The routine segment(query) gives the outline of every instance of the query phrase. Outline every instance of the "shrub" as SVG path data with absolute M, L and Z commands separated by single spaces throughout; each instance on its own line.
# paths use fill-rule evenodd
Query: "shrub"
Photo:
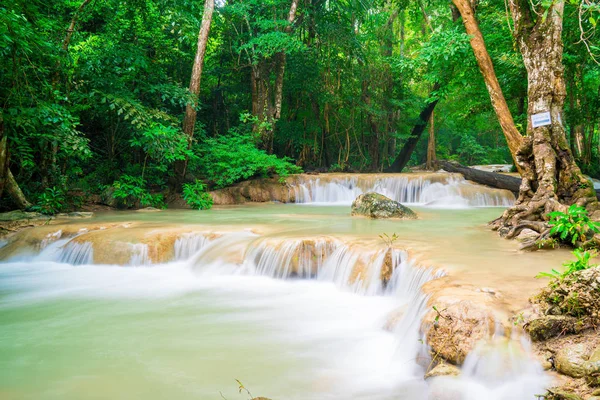
M 32 210 L 40 212 L 47 215 L 53 215 L 58 213 L 64 208 L 66 200 L 65 194 L 63 190 L 56 187 L 46 188 L 42 194 L 38 198 L 37 204 L 32 207 Z
M 552 227 L 550 231 L 550 235 L 559 237 L 561 241 L 574 245 L 579 241 L 583 241 L 588 235 L 600 232 L 599 225 L 593 221 L 588 217 L 586 209 L 575 204 L 569 207 L 567 213 L 557 211 L 547 214 L 550 218 L 549 223 Z
M 196 180 L 195 183 L 187 183 L 183 185 L 183 197 L 186 202 L 191 208 L 200 210 L 209 209 L 213 206 L 213 200 L 209 193 L 206 190 L 206 186 L 200 181 Z
M 199 150 L 201 154 L 200 160 L 200 167 L 208 179 L 213 182 L 218 189 L 254 177 L 266 177 L 276 174 L 281 177 L 285 177 L 291 174 L 303 172 L 301 168 L 291 163 L 288 158 L 278 158 L 274 155 L 269 155 L 255 146 L 255 140 L 250 133 L 242 133 L 232 130 L 229 135 L 206 139 Z
M 133 207 L 138 203 L 142 206 L 150 206 L 158 208 L 166 208 L 163 195 L 161 194 L 150 194 L 146 188 L 146 181 L 140 177 L 136 177 L 124 174 L 119 179 L 114 181 L 113 184 L 114 191 L 112 195 L 113 198 L 122 200 L 124 205 L 128 207 Z

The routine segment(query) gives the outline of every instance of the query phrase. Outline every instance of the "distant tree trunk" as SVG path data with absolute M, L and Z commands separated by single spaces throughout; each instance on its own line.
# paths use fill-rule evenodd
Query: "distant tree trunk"
M 434 117 L 434 112 L 432 112 L 429 122 L 429 138 L 428 142 L 427 155 L 426 166 L 428 170 L 435 170 L 437 161 L 436 152 L 436 142 L 435 138 Z
M 278 66 L 276 78 L 275 95 L 275 102 L 274 119 L 276 120 L 280 118 L 281 114 L 282 101 L 283 93 L 283 83 L 286 64 L 286 55 L 285 51 L 280 51 L 277 56 L 278 60 Z M 294 21 L 296 16 L 296 12 L 298 4 L 298 0 L 292 0 L 292 3 L 289 12 L 287 21 L 288 25 L 286 26 L 284 31 L 289 34 L 292 29 L 292 25 Z
M 198 97 L 200 92 L 200 87 L 203 65 L 214 8 L 214 0 L 205 0 L 203 15 L 200 29 L 198 37 L 197 48 L 194 60 L 189 88 L 190 93 L 194 96 L 194 100 L 192 104 L 187 104 L 183 125 L 183 131 L 188 137 L 188 146 L 191 146 L 194 133 L 197 114 Z M 185 174 L 187 166 L 187 159 L 183 164 L 180 173 L 182 179 Z
M 566 95 L 562 60 L 563 52 L 562 32 L 563 24 L 564 0 L 557 0 L 552 3 L 549 10 L 538 9 L 532 12 L 528 0 L 508 0 L 515 25 L 515 37 L 519 46 L 528 75 L 528 134 L 517 152 L 517 160 L 521 168 L 523 177 L 518 200 L 514 207 L 510 208 L 492 225 L 496 228 L 512 228 L 512 233 L 528 221 L 546 220 L 548 213 L 557 210 L 565 211 L 568 205 L 575 203 L 586 207 L 591 211 L 599 207 L 592 184 L 585 178 L 576 164 L 570 150 L 562 120 L 563 106 Z M 550 120 L 544 123 L 533 125 L 532 121 L 533 117 L 542 113 L 549 113 Z
M 428 122 L 439 100 L 437 99 L 429 102 L 421 112 L 417 121 L 411 132 L 411 135 L 390 167 L 385 172 L 401 172 L 403 168 L 407 165 L 414 150 L 423 132 L 424 132 Z M 436 82 L 430 95 L 439 90 L 440 85 Z
M 263 102 L 265 105 L 263 109 L 259 111 L 264 115 L 259 120 L 269 122 L 270 127 L 263 132 L 263 146 L 268 153 L 273 153 L 274 127 L 276 122 L 281 116 L 284 77 L 287 57 L 284 49 L 276 54 L 274 60 L 276 71 L 276 76 L 275 85 L 272 94 L 269 86 L 268 77 L 268 70 L 263 74 L 264 78 L 263 82 L 265 87 L 263 94 L 264 98 Z M 295 19 L 298 4 L 298 0 L 293 0 L 288 15 L 287 21 L 288 23 L 284 30 L 288 35 L 292 30 L 293 23 Z M 272 105 L 271 102 L 271 96 L 273 96 Z
M 494 109 L 506 139 L 507 143 L 516 166 L 520 169 L 516 159 L 516 155 L 519 148 L 523 141 L 523 138 L 516 128 L 513 118 L 505 99 L 501 88 L 496 76 L 493 64 L 488 52 L 482 35 L 475 17 L 473 9 L 469 0 L 452 0 L 454 4 L 461 14 L 466 31 L 471 37 L 470 42 L 478 64 L 483 77 Z
M 7 138 L 4 132 L 2 116 L 0 114 L 0 198 L 1 198 L 5 187 L 8 173 L 8 159 Z

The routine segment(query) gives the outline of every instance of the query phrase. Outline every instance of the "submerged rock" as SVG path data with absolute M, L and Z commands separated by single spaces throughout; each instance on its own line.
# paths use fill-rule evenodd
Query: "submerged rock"
M 13 211 L 0 213 L 0 222 L 9 221 L 28 220 L 47 219 L 51 217 L 49 217 L 37 212 L 29 212 L 18 210 Z
M 398 202 L 378 193 L 370 192 L 358 196 L 351 205 L 351 215 L 360 215 L 372 218 L 391 218 L 416 219 L 417 215 L 412 210 Z
M 461 372 L 460 368 L 453 365 L 442 362 L 425 374 L 425 379 L 441 376 L 458 376 Z
M 163 211 L 159 209 L 154 207 L 144 207 L 146 208 L 142 208 L 138 210 L 136 211 L 138 212 L 158 212 Z
M 61 213 L 57 215 L 57 217 L 66 218 L 91 218 L 95 215 L 94 214 L 93 212 L 72 212 L 68 213 Z
M 19 210 L 8 212 L 0 213 L 0 238 L 23 228 L 44 225 L 54 217 L 44 215 L 36 212 L 27 212 Z

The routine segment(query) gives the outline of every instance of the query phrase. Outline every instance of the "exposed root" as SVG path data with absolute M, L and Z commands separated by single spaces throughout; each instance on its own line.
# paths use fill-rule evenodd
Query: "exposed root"
M 506 236 L 507 239 L 511 239 L 517 236 L 525 229 L 530 229 L 538 233 L 541 233 L 548 230 L 548 224 L 542 221 L 523 221 L 516 226 L 510 229 L 510 230 Z

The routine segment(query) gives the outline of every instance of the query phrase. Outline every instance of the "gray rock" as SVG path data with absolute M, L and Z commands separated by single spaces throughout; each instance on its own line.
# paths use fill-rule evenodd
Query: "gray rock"
M 460 375 L 461 371 L 458 367 L 453 365 L 442 362 L 429 371 L 425 376 L 425 380 L 426 379 L 439 376 L 456 376 Z
M 68 213 L 61 213 L 57 215 L 58 217 L 65 218 L 74 218 L 72 219 L 79 218 L 91 218 L 95 215 L 94 214 L 93 212 L 72 212 Z
M 380 194 L 372 192 L 362 194 L 356 198 L 352 204 L 351 211 L 351 215 L 359 215 L 366 216 L 370 218 L 391 218 L 416 219 L 417 215 L 410 209 L 404 206 L 400 203 Z
M 576 378 L 578 378 L 586 376 L 586 370 L 588 354 L 588 348 L 583 344 L 577 344 L 562 348 L 556 353 L 554 365 L 557 371 L 562 374 Z
M 138 212 L 157 212 L 164 211 L 154 207 L 144 207 L 146 208 L 142 208 L 138 210 L 136 211 Z
M 577 319 L 571 316 L 553 315 L 548 315 L 533 320 L 526 324 L 524 328 L 533 341 L 544 341 L 565 333 L 576 333 L 578 329 L 577 326 Z
M 9 221 L 28 220 L 49 219 L 49 217 L 37 212 L 27 212 L 19 210 L 1 213 L 0 214 L 0 221 Z
M 538 233 L 530 229 L 523 229 L 521 232 L 515 239 L 520 242 L 527 242 L 535 240 L 539 237 Z

